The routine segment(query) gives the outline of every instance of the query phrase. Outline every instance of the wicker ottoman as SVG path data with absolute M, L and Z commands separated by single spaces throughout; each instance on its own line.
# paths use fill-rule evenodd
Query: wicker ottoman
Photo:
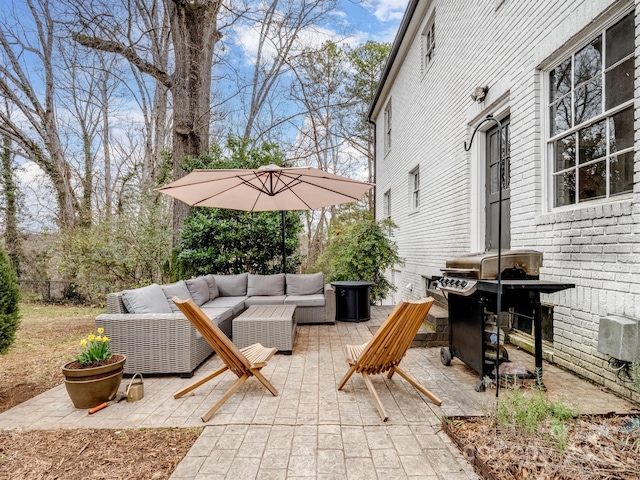
M 255 343 L 259 343 L 266 347 L 272 347 L 285 354 L 291 354 L 295 335 L 296 325 L 293 318 L 296 306 L 292 305 L 253 305 L 232 321 L 233 341 L 239 349 L 244 348 Z

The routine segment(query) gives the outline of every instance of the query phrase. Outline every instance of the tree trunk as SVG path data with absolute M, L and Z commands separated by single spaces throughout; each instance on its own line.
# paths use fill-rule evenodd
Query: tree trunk
M 175 56 L 175 70 L 172 76 L 172 94 L 174 110 L 173 149 L 173 168 L 174 180 L 182 177 L 186 174 L 180 166 L 186 157 L 195 157 L 207 151 L 209 147 L 210 103 L 212 68 L 214 46 L 221 36 L 217 28 L 217 18 L 221 0 L 212 0 L 200 2 L 191 2 L 184 0 L 166 0 L 168 9 Z M 184 220 L 191 213 L 191 207 L 177 200 L 174 204 L 173 221 L 173 244 L 177 246 Z
M 2 137 L 2 149 L 0 153 L 2 174 L 1 181 L 1 187 L 5 197 L 5 210 L 4 221 L 5 225 L 4 238 L 5 248 L 9 257 L 12 266 L 19 278 L 20 274 L 20 240 L 17 227 L 17 186 L 14 178 L 12 161 L 13 157 L 11 150 L 11 139 L 6 135 Z

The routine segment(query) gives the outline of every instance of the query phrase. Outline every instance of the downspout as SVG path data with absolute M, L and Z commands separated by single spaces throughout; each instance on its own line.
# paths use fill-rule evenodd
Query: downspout
M 373 216 L 374 220 L 377 220 L 376 209 L 377 211 L 377 170 L 376 166 L 377 160 L 377 127 L 375 122 L 369 115 L 368 120 L 369 124 L 373 125 L 373 163 L 372 161 L 373 174 L 372 178 L 374 186 L 373 189 Z

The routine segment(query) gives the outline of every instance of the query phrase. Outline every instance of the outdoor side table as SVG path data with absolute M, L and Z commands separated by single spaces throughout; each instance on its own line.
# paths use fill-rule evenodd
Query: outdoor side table
M 376 283 L 363 281 L 337 281 L 330 284 L 335 287 L 336 293 L 336 314 L 335 319 L 340 321 L 357 322 L 368 321 L 370 318 L 370 287 Z
M 295 337 L 296 325 L 294 319 L 295 305 L 255 305 L 250 307 L 232 321 L 232 340 L 237 347 L 241 349 L 256 343 L 260 343 L 265 347 L 276 348 L 280 353 L 291 354 Z

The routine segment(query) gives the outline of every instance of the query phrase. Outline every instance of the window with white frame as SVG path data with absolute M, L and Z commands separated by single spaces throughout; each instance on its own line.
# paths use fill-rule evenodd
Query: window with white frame
M 410 172 L 409 181 L 410 181 L 411 205 L 411 209 L 415 210 L 419 209 L 420 205 L 420 178 L 419 167 Z
M 423 72 L 429 66 L 433 58 L 435 50 L 435 15 L 432 15 L 430 19 L 422 33 L 422 54 L 423 64 L 422 63 Z
M 383 213 L 385 218 L 390 218 L 391 216 L 391 191 L 389 190 L 384 193 L 383 198 Z
M 385 153 L 390 151 L 391 147 L 392 123 L 392 103 L 391 98 L 387 104 L 384 111 L 384 122 L 385 134 L 384 136 L 385 140 Z
M 587 43 L 563 59 L 561 63 L 548 72 L 549 96 L 549 123 L 548 150 L 550 159 L 554 207 L 567 206 L 598 199 L 605 199 L 632 192 L 634 163 L 634 87 L 635 31 L 634 11 L 611 26 L 604 29 Z

